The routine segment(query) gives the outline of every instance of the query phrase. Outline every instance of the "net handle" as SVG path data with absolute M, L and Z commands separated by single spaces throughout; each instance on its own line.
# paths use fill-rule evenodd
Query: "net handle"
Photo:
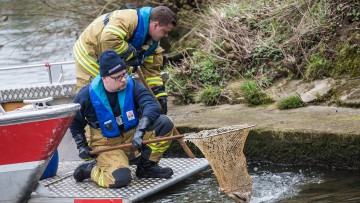
M 124 149 L 133 147 L 132 143 L 126 143 L 128 144 L 117 145 L 119 146 L 110 147 L 103 149 L 97 150 L 93 150 L 89 152 L 92 155 L 101 153 L 114 150 L 120 149 Z M 175 135 L 173 136 L 165 137 L 152 139 L 150 140 L 146 140 L 142 142 L 143 145 L 147 144 L 164 141 L 171 140 L 181 139 L 185 136 L 183 135 Z
M 199 137 L 201 136 L 195 137 L 191 137 L 192 134 L 188 135 L 186 135 L 188 136 L 184 138 L 188 140 L 195 139 L 201 139 L 213 137 L 225 134 L 226 133 L 230 133 L 235 131 L 242 130 L 254 127 L 257 125 L 249 125 L 242 128 L 234 129 L 233 129 L 221 132 L 216 134 L 210 135 L 206 137 Z M 213 129 L 216 130 L 220 130 L 218 129 Z M 197 134 L 199 133 L 195 133 L 193 134 Z

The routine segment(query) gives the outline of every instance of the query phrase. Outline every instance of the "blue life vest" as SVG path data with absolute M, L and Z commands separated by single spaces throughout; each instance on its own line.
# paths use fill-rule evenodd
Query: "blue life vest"
M 94 78 L 89 87 L 90 98 L 96 113 L 103 136 L 109 138 L 118 137 L 121 133 L 110 105 L 106 94 L 102 79 L 99 75 Z M 118 99 L 121 112 L 122 119 L 124 124 L 124 130 L 125 132 L 137 126 L 139 119 L 134 102 L 133 95 L 134 83 L 132 78 L 126 73 L 127 83 L 126 88 L 118 93 Z
M 138 19 L 138 23 L 134 34 L 132 39 L 131 39 L 130 43 L 136 50 L 140 51 L 141 47 L 144 43 L 147 37 L 149 28 L 150 20 L 150 16 L 152 8 L 150 7 L 142 7 L 144 8 L 137 9 Z M 143 53 L 142 53 L 138 56 L 138 60 L 141 62 L 147 57 L 155 50 L 158 45 L 158 41 L 154 41 L 152 45 L 149 47 L 150 48 Z

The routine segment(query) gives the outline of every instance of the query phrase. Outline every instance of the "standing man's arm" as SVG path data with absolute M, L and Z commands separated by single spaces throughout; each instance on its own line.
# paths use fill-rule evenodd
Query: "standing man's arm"
M 158 47 L 154 50 L 152 54 L 145 58 L 143 63 L 142 70 L 146 79 L 147 84 L 150 86 L 153 92 L 161 105 L 162 108 L 161 113 L 166 115 L 167 111 L 167 93 L 165 89 L 165 85 L 162 79 L 161 74 L 161 68 L 163 65 L 163 50 L 159 44 Z

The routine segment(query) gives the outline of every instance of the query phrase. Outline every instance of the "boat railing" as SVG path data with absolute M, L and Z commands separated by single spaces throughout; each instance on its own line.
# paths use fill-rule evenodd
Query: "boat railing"
M 34 99 L 39 99 L 47 97 L 51 97 L 54 98 L 54 102 L 60 101 L 66 103 L 71 100 L 75 96 L 76 86 L 76 82 L 72 80 L 64 80 L 64 75 L 63 66 L 75 64 L 75 61 L 68 61 L 66 62 L 47 63 L 39 64 L 27 65 L 8 67 L 1 67 L 0 71 L 5 71 L 18 69 L 33 68 L 45 68 L 48 73 L 48 79 L 49 83 L 42 83 L 26 85 L 0 87 L 0 103 L 19 102 L 23 103 L 23 100 Z M 7 112 L 10 108 L 2 106 Z
M 31 68 L 44 67 L 47 69 L 49 78 L 49 84 L 52 84 L 54 79 L 54 73 L 56 70 L 58 77 L 56 82 L 59 83 L 62 81 L 63 81 L 63 70 L 62 66 L 64 65 L 75 64 L 75 61 L 68 61 L 66 62 L 56 62 L 52 63 L 48 62 L 42 64 L 38 64 L 28 65 L 18 66 L 6 67 L 0 68 L 0 71 L 7 70 L 13 70 L 18 69 Z M 58 67 L 55 71 L 54 67 Z

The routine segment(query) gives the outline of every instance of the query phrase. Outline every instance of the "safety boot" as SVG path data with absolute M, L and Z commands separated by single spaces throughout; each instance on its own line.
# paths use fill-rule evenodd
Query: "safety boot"
M 168 179 L 169 178 L 173 175 L 173 171 L 171 168 L 167 167 L 162 167 L 158 165 L 158 163 L 151 161 L 145 159 L 141 157 L 138 165 L 136 171 L 136 176 L 140 178 L 164 178 Z
M 78 166 L 74 171 L 73 175 L 76 182 L 82 182 L 82 181 L 91 177 L 91 172 L 93 167 L 95 166 L 96 162 L 97 161 L 93 160 L 89 162 L 86 162 Z

